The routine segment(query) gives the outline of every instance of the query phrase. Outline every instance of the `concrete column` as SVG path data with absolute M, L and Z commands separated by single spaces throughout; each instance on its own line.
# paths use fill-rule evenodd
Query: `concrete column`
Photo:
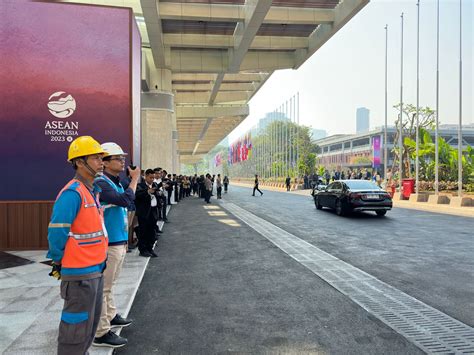
M 172 135 L 173 128 L 172 125 L 172 114 L 166 111 L 150 110 L 142 110 L 142 169 L 161 167 L 172 173 L 174 168 L 173 163 L 173 157 L 175 154 L 175 150 L 173 150 Z
M 149 74 L 150 80 L 150 93 L 143 93 L 147 96 L 147 100 L 142 100 L 149 107 L 142 107 L 142 168 L 145 169 L 149 168 L 162 167 L 170 173 L 179 173 L 179 160 L 177 152 L 177 129 L 175 107 L 174 102 L 169 100 L 172 94 L 172 80 L 171 71 L 166 69 L 159 69 L 152 67 Z M 163 96 L 159 95 L 166 95 L 168 100 L 163 100 Z M 152 96 L 156 93 L 156 97 Z

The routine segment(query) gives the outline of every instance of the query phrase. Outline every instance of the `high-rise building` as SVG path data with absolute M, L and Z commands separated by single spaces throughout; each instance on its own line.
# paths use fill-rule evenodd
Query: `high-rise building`
M 312 134 L 311 140 L 316 140 L 324 138 L 327 136 L 327 132 L 325 130 L 312 128 L 311 130 Z
M 258 125 L 258 131 L 264 130 L 264 129 L 274 121 L 288 121 L 291 119 L 284 114 L 285 113 L 279 112 L 269 112 L 271 113 L 266 113 L 265 117 L 260 119 Z
M 361 107 L 356 109 L 356 133 L 361 133 L 370 131 L 369 130 L 369 109 L 368 109 L 364 107 Z

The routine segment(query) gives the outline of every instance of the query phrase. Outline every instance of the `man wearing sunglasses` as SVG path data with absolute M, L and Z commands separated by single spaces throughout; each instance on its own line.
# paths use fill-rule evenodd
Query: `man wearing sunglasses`
M 104 273 L 103 305 L 99 325 L 96 332 L 93 346 L 117 348 L 125 345 L 127 340 L 111 331 L 112 328 L 129 326 L 132 321 L 122 317 L 118 314 L 114 303 L 113 286 L 121 271 L 128 246 L 128 220 L 127 207 L 135 200 L 135 193 L 140 174 L 140 168 L 131 169 L 127 167 L 131 180 L 128 188 L 124 189 L 120 182 L 120 175 L 125 169 L 126 154 L 118 144 L 111 142 L 100 145 L 105 153 L 103 158 L 104 174 L 95 179 L 95 184 L 100 190 L 100 202 L 104 210 L 104 221 L 109 236 L 107 266 Z

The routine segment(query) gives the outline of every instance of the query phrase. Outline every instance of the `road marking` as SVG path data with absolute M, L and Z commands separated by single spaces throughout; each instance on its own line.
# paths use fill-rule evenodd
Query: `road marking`
M 474 354 L 474 329 L 467 325 L 428 305 L 385 283 L 365 272 L 343 261 L 286 231 L 232 203 L 220 201 L 221 205 L 235 216 L 255 230 L 295 260 L 309 269 L 329 284 L 347 296 L 353 301 L 427 353 L 446 354 Z

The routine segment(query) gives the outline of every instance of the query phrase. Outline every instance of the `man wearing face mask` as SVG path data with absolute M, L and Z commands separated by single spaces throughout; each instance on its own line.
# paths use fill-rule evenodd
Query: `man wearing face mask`
M 85 354 L 92 343 L 99 321 L 102 307 L 103 275 L 107 254 L 108 238 L 103 219 L 102 211 L 93 184 L 95 178 L 103 173 L 103 165 L 102 158 L 104 151 L 97 141 L 89 136 L 82 136 L 74 140 L 70 145 L 68 153 L 68 160 L 72 165 L 75 171 L 75 176 L 59 193 L 54 204 L 51 219 L 48 228 L 48 240 L 49 246 L 48 255 L 53 261 L 53 269 L 49 275 L 61 280 L 60 293 L 64 303 L 59 327 L 58 350 L 58 355 Z
M 109 235 L 107 267 L 104 273 L 104 282 L 102 311 L 100 320 L 93 344 L 95 346 L 117 348 L 125 345 L 127 340 L 111 331 L 112 328 L 129 326 L 132 322 L 118 314 L 116 309 L 113 294 L 113 286 L 120 274 L 128 247 L 128 220 L 127 207 L 131 205 L 135 199 L 135 192 L 140 174 L 140 167 L 134 169 L 128 168 L 131 181 L 127 189 L 123 188 L 120 182 L 120 175 L 125 169 L 126 154 L 118 144 L 110 142 L 101 145 L 105 153 L 103 158 L 104 168 L 104 174 L 95 179 L 95 184 L 100 190 L 100 202 L 104 210 L 105 225 Z

